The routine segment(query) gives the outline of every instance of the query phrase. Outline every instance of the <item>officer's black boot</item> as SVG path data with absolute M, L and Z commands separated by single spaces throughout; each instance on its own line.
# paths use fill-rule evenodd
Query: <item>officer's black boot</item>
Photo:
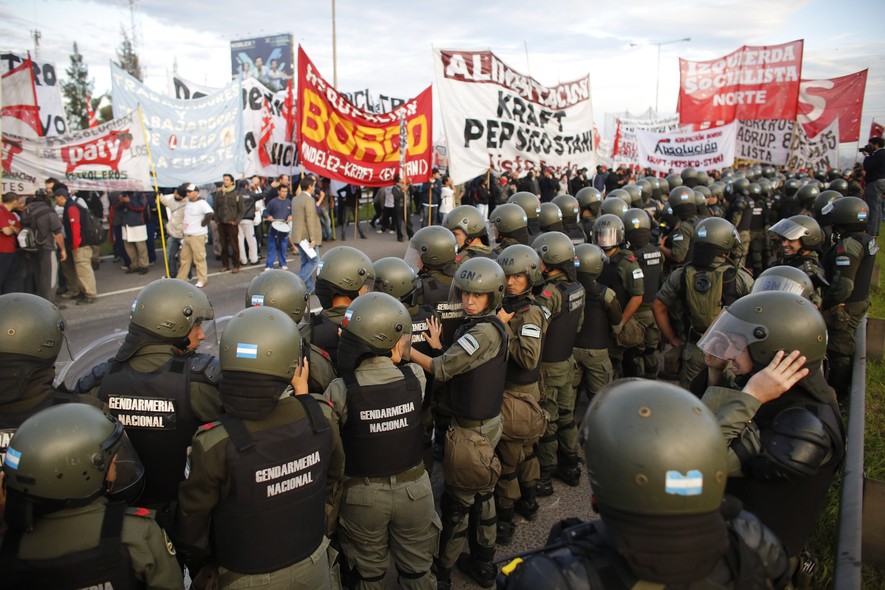
M 514 505 L 515 512 L 519 514 L 527 520 L 532 521 L 538 516 L 539 506 L 536 500 L 536 489 L 534 484 L 529 486 L 520 486 L 521 493 L 521 497 Z
M 560 454 L 558 460 L 558 465 L 553 474 L 554 477 L 562 481 L 571 487 L 578 487 L 581 473 L 578 456 L 573 454 Z
M 497 525 L 496 534 L 496 545 L 506 545 L 510 544 L 516 529 L 516 525 L 513 521 L 515 506 L 503 507 L 499 505 L 496 508 Z
M 552 496 L 554 492 L 552 482 L 552 477 L 555 466 L 548 467 L 541 467 L 541 474 L 535 485 L 535 492 L 537 497 L 545 497 Z
M 452 583 L 451 576 L 452 568 L 445 568 L 439 564 L 438 560 L 435 560 L 431 569 L 435 576 L 437 581 L 437 590 L 450 590 L 452 587 Z
M 487 547 L 477 546 L 471 555 L 464 553 L 460 555 L 458 560 L 457 565 L 460 570 L 471 578 L 482 588 L 494 588 L 497 572 L 497 566 L 493 563 L 495 552 L 495 547 Z

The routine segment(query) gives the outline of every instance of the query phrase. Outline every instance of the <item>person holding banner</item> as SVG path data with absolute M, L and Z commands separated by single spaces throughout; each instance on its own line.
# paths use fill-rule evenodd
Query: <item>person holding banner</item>
M 871 137 L 867 145 L 861 151 L 865 156 L 863 166 L 865 171 L 864 180 L 865 184 L 864 199 L 869 207 L 870 211 L 866 232 L 873 237 L 878 237 L 882 216 L 882 209 L 881 200 L 885 194 L 885 148 L 885 140 L 881 137 Z

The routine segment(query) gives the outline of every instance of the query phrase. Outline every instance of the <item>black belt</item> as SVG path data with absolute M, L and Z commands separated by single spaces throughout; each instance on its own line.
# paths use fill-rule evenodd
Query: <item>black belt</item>
M 366 477 L 354 476 L 346 480 L 344 484 L 345 490 L 358 485 L 366 485 L 371 483 L 390 484 L 405 483 L 418 480 L 425 472 L 425 467 L 423 462 L 415 466 L 402 472 L 388 476 Z

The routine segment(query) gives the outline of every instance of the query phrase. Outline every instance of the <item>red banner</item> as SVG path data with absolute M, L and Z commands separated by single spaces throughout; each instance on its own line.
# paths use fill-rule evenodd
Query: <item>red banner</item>
M 803 39 L 792 42 L 773 46 L 745 46 L 721 58 L 708 61 L 691 61 L 680 59 L 680 91 L 678 99 L 680 124 L 711 124 L 715 126 L 732 122 L 736 119 L 745 120 L 795 120 L 800 86 L 803 48 Z
M 884 126 L 875 122 L 875 120 L 871 123 L 870 137 L 882 137 L 885 130 Z
M 832 79 L 814 80 L 802 80 L 800 87 L 798 119 L 809 138 L 815 137 L 835 120 L 839 118 L 839 142 L 854 142 L 859 140 L 860 126 L 867 75 L 867 69 L 856 73 Z
M 431 173 L 432 143 L 432 92 L 430 86 L 415 98 L 384 114 L 375 114 L 358 108 L 348 101 L 321 76 L 299 45 L 298 68 L 297 130 L 299 151 L 302 164 L 308 170 L 332 179 L 361 186 L 377 187 L 393 185 L 395 173 L 402 174 L 400 162 L 400 132 L 401 118 L 406 124 L 405 172 L 410 183 L 422 183 L 428 181 Z

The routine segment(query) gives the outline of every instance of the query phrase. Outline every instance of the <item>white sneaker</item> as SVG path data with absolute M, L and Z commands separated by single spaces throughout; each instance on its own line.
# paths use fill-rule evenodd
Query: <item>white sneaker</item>
M 198 281 L 195 285 L 197 288 L 201 288 L 205 287 L 205 283 L 201 282 Z
M 390 230 L 388 233 L 391 235 L 395 234 L 395 231 L 394 230 Z
M 282 270 L 286 270 L 286 271 L 288 270 L 288 266 L 281 266 L 280 269 Z
M 265 267 L 262 272 L 266 272 L 272 270 L 272 268 L 266 267 Z

